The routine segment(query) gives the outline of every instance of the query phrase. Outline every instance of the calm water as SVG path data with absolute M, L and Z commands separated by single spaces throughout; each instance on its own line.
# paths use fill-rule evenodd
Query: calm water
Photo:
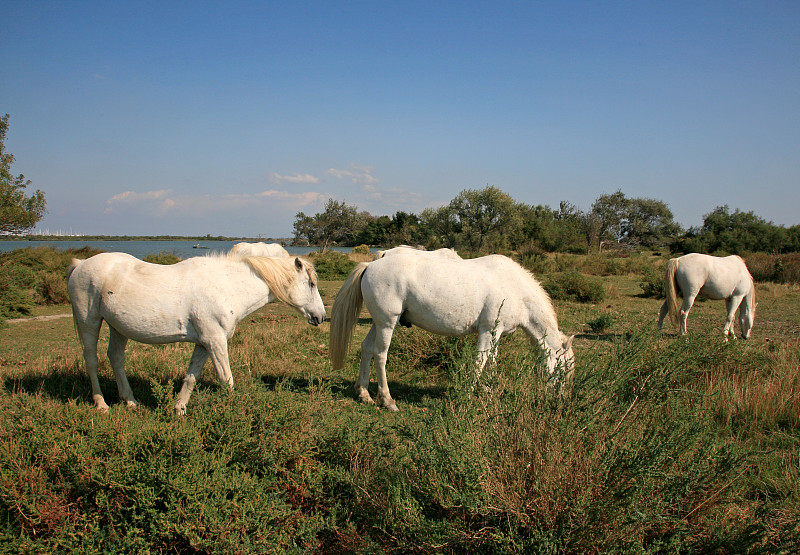
M 155 241 L 149 240 L 113 241 L 84 241 L 78 240 L 46 241 L 13 240 L 15 241 L 0 241 L 0 253 L 23 248 L 47 246 L 63 250 L 88 246 L 108 252 L 122 252 L 130 254 L 141 259 L 151 254 L 156 254 L 161 252 L 173 254 L 183 259 L 196 256 L 202 256 L 211 252 L 227 252 L 232 246 L 241 241 L 203 241 L 199 242 L 187 240 L 183 241 Z M 312 247 L 285 247 L 290 254 L 304 255 L 317 249 Z M 340 252 L 350 252 L 352 248 L 340 248 Z M 198 243 L 200 248 L 194 248 Z

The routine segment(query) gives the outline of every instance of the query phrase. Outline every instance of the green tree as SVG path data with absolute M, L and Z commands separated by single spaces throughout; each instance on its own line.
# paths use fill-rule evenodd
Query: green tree
M 624 242 L 630 245 L 648 247 L 661 247 L 670 239 L 678 235 L 681 231 L 680 227 L 675 221 L 672 213 L 663 201 L 647 198 L 633 198 L 628 201 L 627 213 L 621 224 L 621 237 Z
M 485 249 L 498 250 L 508 247 L 521 237 L 521 226 L 522 222 L 516 202 L 510 196 L 494 186 L 488 186 L 480 190 L 465 190 L 458 194 L 451 202 L 449 206 L 460 227 L 459 234 L 459 242 L 473 252 L 481 252 Z
M 326 204 L 324 212 L 315 214 L 312 218 L 300 212 L 295 215 L 294 230 L 295 241 L 306 241 L 310 244 L 318 246 L 321 252 L 325 252 L 329 246 L 335 243 L 345 243 L 357 235 L 359 231 L 359 222 L 364 223 L 363 218 L 359 218 L 359 214 L 357 208 L 346 203 L 337 201 L 333 199 L 329 199 Z
M 670 245 L 672 252 L 700 252 L 726 254 L 744 254 L 750 252 L 772 252 L 776 253 L 791 252 L 798 249 L 797 227 L 787 228 L 773 224 L 756 215 L 752 211 L 744 212 L 737 209 L 732 213 L 728 206 L 724 205 L 716 208 L 704 216 L 703 225 L 699 228 L 693 228 Z
M 39 222 L 46 212 L 45 208 L 46 204 L 44 193 L 38 189 L 30 196 L 25 197 L 25 189 L 32 183 L 21 174 L 15 177 L 11 172 L 11 167 L 15 160 L 13 155 L 5 152 L 5 141 L 8 128 L 9 115 L 7 114 L 0 119 L 0 233 L 19 234 L 32 228 Z

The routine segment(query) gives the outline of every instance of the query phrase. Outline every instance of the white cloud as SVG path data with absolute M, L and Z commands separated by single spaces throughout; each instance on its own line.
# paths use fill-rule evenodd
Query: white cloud
M 342 170 L 331 168 L 325 173 L 339 179 L 349 179 L 353 184 L 360 185 L 362 189 L 368 192 L 373 192 L 377 190 L 376 186 L 379 181 L 376 177 L 372 175 L 374 168 L 370 166 L 363 166 L 355 164 L 351 164 L 346 170 Z
M 257 193 L 242 193 L 219 195 L 210 194 L 194 196 L 189 194 L 175 195 L 169 190 L 164 190 L 140 192 L 128 191 L 113 196 L 107 200 L 104 212 L 108 214 L 121 211 L 133 211 L 152 216 L 201 216 L 234 214 L 238 211 L 272 207 L 278 207 L 282 210 L 297 210 L 312 205 L 321 205 L 329 196 L 316 192 L 294 192 L 275 190 L 267 190 Z
M 105 213 L 111 213 L 117 208 L 123 206 L 129 207 L 136 206 L 153 208 L 158 211 L 167 211 L 173 207 L 174 201 L 168 197 L 172 191 L 170 188 L 165 190 L 149 191 L 141 193 L 131 191 L 127 191 L 113 196 L 106 201 Z
M 271 183 L 280 184 L 288 183 L 295 184 L 315 184 L 319 182 L 319 178 L 307 173 L 303 174 L 296 173 L 293 175 L 283 175 L 273 172 L 269 174 L 268 178 Z

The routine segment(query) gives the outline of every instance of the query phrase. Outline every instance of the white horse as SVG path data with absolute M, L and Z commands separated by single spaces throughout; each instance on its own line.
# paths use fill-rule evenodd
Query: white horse
M 549 297 L 532 275 L 507 257 L 495 255 L 469 260 L 436 251 L 411 253 L 396 250 L 392 254 L 369 263 L 360 263 L 348 277 L 337 296 L 332 309 L 330 355 L 334 369 L 342 368 L 362 306 L 365 302 L 373 320 L 373 325 L 363 343 L 359 375 L 355 392 L 362 402 L 374 403 L 367 390 L 371 363 L 374 358 L 378 380 L 378 403 L 391 411 L 398 410 L 388 388 L 385 365 L 393 331 L 397 324 L 414 325 L 438 335 L 461 336 L 477 333 L 479 354 L 475 367 L 477 380 L 488 358 L 495 356 L 499 339 L 522 327 L 533 342 L 545 350 L 547 369 L 552 375 L 560 365 L 569 373 L 574 369 L 574 357 L 571 346 L 574 336 L 568 338 L 559 332 L 555 313 Z
M 233 254 L 191 258 L 173 265 L 149 264 L 125 253 L 102 253 L 85 260 L 73 259 L 67 275 L 75 325 L 80 339 L 97 409 L 108 411 L 98 380 L 97 342 L 102 322 L 106 321 L 110 329 L 108 357 L 114 371 L 120 397 L 130 406 L 136 405 L 124 368 L 124 351 L 128 339 L 150 344 L 193 342 L 195 346 L 182 388 L 174 406 L 177 413 L 184 414 L 187 403 L 206 360 L 210 356 L 219 381 L 233 388 L 233 380 L 229 363 L 227 342 L 232 336 L 238 323 L 246 316 L 276 298 L 292 306 L 313 325 L 319 325 L 327 316 L 318 290 L 315 270 L 310 263 L 299 258 L 242 257 Z
M 398 253 L 409 254 L 428 254 L 435 253 L 439 255 L 454 259 L 461 259 L 461 258 L 454 249 L 446 248 L 441 248 L 434 251 L 428 251 L 405 245 L 401 245 L 385 250 L 380 250 L 375 254 L 374 259 L 375 260 Z
M 279 243 L 270 243 L 268 244 L 263 242 L 253 243 L 241 242 L 236 244 L 232 247 L 230 252 L 244 256 L 256 256 L 279 257 L 289 257 L 290 255 Z
M 727 309 L 727 317 L 723 331 L 726 338 L 735 336 L 733 325 L 733 319 L 737 309 L 742 305 L 739 316 L 742 338 L 748 339 L 754 322 L 756 307 L 754 281 L 742 258 L 738 256 L 717 257 L 703 254 L 693 253 L 681 257 L 670 259 L 667 265 L 665 277 L 666 300 L 661 308 L 657 327 L 661 331 L 665 317 L 668 313 L 675 324 L 680 323 L 680 333 L 685 335 L 688 315 L 697 295 L 714 300 L 726 299 Z M 683 296 L 683 306 L 679 307 L 678 294 Z

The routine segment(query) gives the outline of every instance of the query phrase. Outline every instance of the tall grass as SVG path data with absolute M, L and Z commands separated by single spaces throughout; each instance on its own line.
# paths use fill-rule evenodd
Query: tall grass
M 615 333 L 576 338 L 577 371 L 562 392 L 553 389 L 538 369 L 541 354 L 518 334 L 502 340 L 497 361 L 473 388 L 474 338 L 457 339 L 434 336 L 415 328 L 395 330 L 388 365 L 390 386 L 401 412 L 390 413 L 354 402 L 352 385 L 360 355 L 354 348 L 340 374 L 329 367 L 327 325 L 310 327 L 284 305 L 271 304 L 244 319 L 229 344 L 235 390 L 220 387 L 209 367 L 201 377 L 184 419 L 172 415 L 172 405 L 192 352 L 189 345 L 146 346 L 130 342 L 127 352 L 128 377 L 141 406 L 132 411 L 115 402 L 107 415 L 94 410 L 77 340 L 18 362 L 0 353 L 0 551 L 22 553 L 466 553 L 661 553 L 665 552 L 794 553 L 800 549 L 800 354 L 796 337 L 800 300 L 796 286 L 759 284 L 760 309 L 753 340 L 725 342 L 719 337 L 720 311 L 697 308 L 692 333 L 684 337 L 655 334 L 652 323 L 660 303 L 650 298 L 613 296 L 604 310 Z M 559 306 L 560 322 L 585 321 L 586 305 L 565 300 Z M 112 371 L 101 357 L 100 380 L 109 404 L 118 400 Z M 340 283 L 322 282 L 323 297 L 329 305 Z M 39 342 L 54 328 L 34 328 Z M 332 274 L 345 270 L 336 258 L 331 265 Z M 363 336 L 370 322 L 363 320 L 356 331 Z M 640 277 L 627 278 L 634 290 Z
M 562 395 L 551 388 L 536 369 L 540 356 L 523 340 L 504 341 L 496 368 L 488 369 L 474 391 L 470 371 L 476 353 L 473 341 L 436 338 L 415 330 L 399 332 L 399 346 L 428 350 L 428 363 L 397 353 L 402 371 L 389 376 L 392 381 L 427 372 L 433 358 L 439 362 L 438 387 L 415 392 L 413 383 L 394 391 L 403 411 L 395 415 L 355 403 L 340 377 L 330 375 L 325 362 L 326 338 L 315 329 L 279 318 L 251 321 L 231 347 L 236 389 L 217 388 L 210 373 L 202 380 L 185 419 L 171 416 L 172 399 L 190 351 L 182 346 L 133 349 L 130 375 L 144 406 L 131 412 L 116 404 L 108 415 L 98 414 L 73 382 L 86 381 L 77 357 L 51 362 L 44 360 L 24 378 L 6 380 L 0 411 L 0 542 L 18 551 L 147 552 L 482 552 L 603 553 L 683 551 L 786 552 L 798 546 L 798 470 L 789 461 L 798 438 L 797 355 L 780 350 L 758 357 L 742 342 L 728 344 L 701 336 L 673 339 L 641 332 L 580 352 L 575 380 Z M 110 370 L 103 364 L 103 386 L 112 389 Z M 306 346 L 286 353 L 284 340 Z

